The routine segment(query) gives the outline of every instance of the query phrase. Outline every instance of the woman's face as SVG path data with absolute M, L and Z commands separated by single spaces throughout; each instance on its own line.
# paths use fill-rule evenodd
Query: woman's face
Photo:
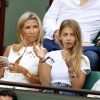
M 37 20 L 33 19 L 29 19 L 31 20 L 28 20 L 25 22 L 21 32 L 23 36 L 24 40 L 24 41 L 27 45 L 31 45 L 38 40 L 39 36 L 39 32 L 40 32 L 39 26 Z
M 63 28 L 61 32 L 60 38 L 63 44 L 64 49 L 68 50 L 72 50 L 72 49 L 74 46 L 76 41 L 75 34 L 72 28 L 66 26 L 66 27 Z

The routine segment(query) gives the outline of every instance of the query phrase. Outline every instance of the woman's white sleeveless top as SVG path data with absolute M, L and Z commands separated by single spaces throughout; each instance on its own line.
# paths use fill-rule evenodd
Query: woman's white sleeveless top
M 14 52 L 12 48 L 11 49 L 9 54 L 8 59 L 10 63 L 15 63 L 16 60 L 21 57 L 20 62 L 19 60 L 19 65 L 27 69 L 31 74 L 36 75 L 38 74 L 38 71 L 39 59 L 34 52 L 33 47 L 29 46 L 25 47 L 24 47 L 18 52 Z M 0 79 L 2 80 L 15 82 L 28 83 L 28 82 L 25 78 L 25 76 L 21 73 L 11 73 L 8 69 L 7 71 L 7 67 L 4 74 L 4 77 Z

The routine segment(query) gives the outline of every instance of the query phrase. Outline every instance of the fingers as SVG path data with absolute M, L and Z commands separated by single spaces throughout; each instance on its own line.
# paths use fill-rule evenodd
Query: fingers
M 69 52 L 67 50 L 63 50 L 61 51 L 62 55 L 68 56 L 71 56 Z
M 0 61 L 0 67 L 6 67 L 6 65 L 7 65 L 5 61 Z
M 8 70 L 10 70 L 10 72 L 15 73 L 19 73 L 19 69 L 18 66 L 14 66 L 12 64 L 9 68 L 8 66 Z
M 61 54 L 62 52 L 62 56 L 66 63 L 68 67 L 68 68 L 73 66 L 71 54 L 67 51 L 66 50 L 62 50 Z
M 46 53 L 46 49 L 45 51 L 40 45 L 35 45 L 33 48 L 34 51 L 36 55 L 40 58 L 44 58 Z
M 16 67 L 9 66 L 8 69 L 9 70 L 11 70 L 9 71 L 13 73 L 16 72 L 16 68 L 15 70 Z
M 41 50 L 40 45 L 37 45 L 35 46 L 37 50 Z
M 40 46 L 38 45 L 34 45 L 33 48 L 34 52 L 36 53 L 40 50 L 41 50 Z
M 97 44 L 97 46 L 100 46 L 100 41 L 98 41 Z
M 9 64 L 11 67 L 15 66 L 15 63 L 11 63 Z
M 69 67 L 68 70 L 69 73 L 74 72 L 74 70 L 75 72 L 74 67 Z
M 69 52 L 65 50 L 62 50 L 61 52 L 63 59 L 67 62 L 69 62 L 71 60 L 71 56 Z
M 12 71 L 10 72 L 15 72 L 17 69 L 17 67 L 15 63 L 10 63 L 7 69 L 8 70 Z
M 54 43 L 58 43 L 58 38 L 59 30 L 56 30 L 53 35 L 53 40 L 56 42 Z

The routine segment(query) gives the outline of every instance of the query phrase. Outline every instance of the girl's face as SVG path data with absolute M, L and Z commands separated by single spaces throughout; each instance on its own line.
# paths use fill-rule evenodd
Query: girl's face
M 21 32 L 23 36 L 24 40 L 24 41 L 27 45 L 31 45 L 38 40 L 39 36 L 39 32 L 40 32 L 39 26 L 37 20 L 33 19 L 29 19 L 31 20 L 28 20 L 25 22 Z
M 72 50 L 72 49 L 74 46 L 76 41 L 75 34 L 72 28 L 71 28 L 67 26 L 63 28 L 61 32 L 60 38 L 63 44 L 64 49 L 68 50 Z

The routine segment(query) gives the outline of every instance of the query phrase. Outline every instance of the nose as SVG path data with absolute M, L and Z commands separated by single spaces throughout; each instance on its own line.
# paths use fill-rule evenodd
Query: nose
M 67 40 L 70 40 L 71 38 L 71 36 L 69 34 L 67 37 Z
M 31 34 L 34 33 L 34 29 L 32 28 L 30 28 L 30 32 Z

